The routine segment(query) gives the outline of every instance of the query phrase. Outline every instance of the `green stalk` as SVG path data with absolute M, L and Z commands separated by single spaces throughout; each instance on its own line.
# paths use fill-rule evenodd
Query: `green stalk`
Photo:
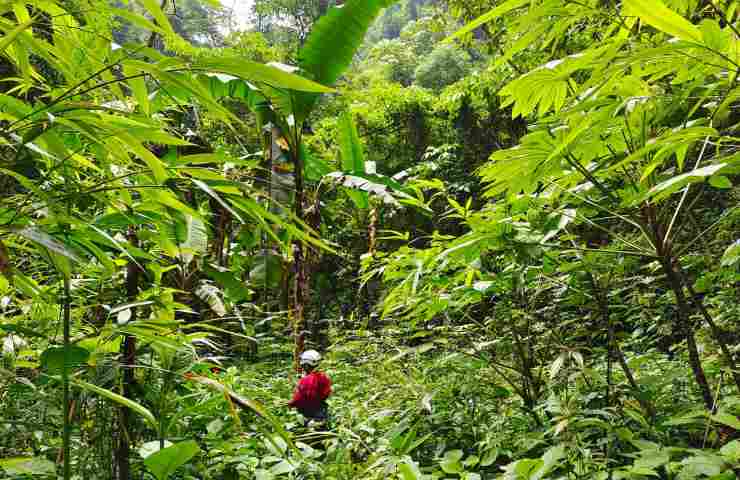
M 70 277 L 65 274 L 64 281 L 63 329 L 64 357 L 62 373 L 63 391 L 63 407 L 62 411 L 63 417 L 63 476 L 64 480 L 71 480 L 70 452 L 71 428 L 69 415 L 70 407 L 69 364 L 70 331 L 71 313 Z

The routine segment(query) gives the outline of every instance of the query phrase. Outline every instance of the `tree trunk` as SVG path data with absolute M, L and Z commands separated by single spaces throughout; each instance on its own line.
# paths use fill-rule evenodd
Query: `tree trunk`
M 299 359 L 305 348 L 305 302 L 307 297 L 308 283 L 308 278 L 306 266 L 306 249 L 304 243 L 296 238 L 293 242 L 293 254 L 295 281 L 293 292 L 293 310 L 294 358 L 294 365 L 297 371 L 299 367 Z M 304 222 L 304 174 L 303 160 L 299 150 L 299 140 L 297 132 L 296 137 L 292 150 L 294 168 L 295 188 L 294 214 L 297 221 Z
M 691 296 L 691 300 L 710 328 L 714 339 L 720 347 L 727 365 L 730 370 L 738 392 L 740 393 L 740 375 L 735 358 L 724 339 L 720 330 L 704 305 L 703 301 L 698 297 L 691 284 L 687 279 L 683 271 L 679 265 L 678 269 L 681 279 L 686 286 Z
M 608 307 L 608 295 L 601 287 L 591 272 L 587 272 L 592 289 L 598 300 L 599 309 L 603 324 L 608 328 L 608 352 L 609 358 L 616 358 L 639 403 L 652 419 L 656 414 L 655 407 L 648 401 L 641 396 L 641 390 L 626 360 L 625 356 L 618 342 L 614 341 L 615 332 L 612 324 Z
M 131 412 L 127 407 L 121 407 L 119 411 L 120 419 L 118 446 L 116 453 L 116 460 L 119 480 L 130 480 L 130 455 L 132 439 Z M 132 398 L 134 383 L 134 365 L 136 361 L 136 337 L 125 335 L 121 350 L 123 369 L 122 394 L 125 398 Z M 129 302 L 135 301 L 138 293 L 140 269 L 134 261 L 130 260 L 127 266 L 126 287 L 127 298 Z M 135 228 L 129 226 L 128 240 L 135 247 L 138 243 Z M 134 321 L 136 317 L 136 308 L 130 308 L 131 315 L 128 322 Z
M 676 325 L 679 333 L 686 338 L 689 357 L 689 363 L 695 378 L 695 380 L 700 389 L 707 410 L 712 411 L 714 408 L 714 401 L 712 392 L 704 372 L 696 343 L 694 331 L 691 324 L 690 317 L 691 312 L 684 293 L 681 282 L 673 266 L 670 258 L 660 258 L 662 266 L 675 297 L 678 310 L 678 317 L 676 321 Z
M 221 205 L 215 199 L 211 199 L 209 203 L 215 218 L 214 227 L 215 227 L 214 238 L 211 248 L 211 254 L 218 266 L 225 267 L 227 258 L 226 252 L 227 242 L 231 228 L 231 214 Z

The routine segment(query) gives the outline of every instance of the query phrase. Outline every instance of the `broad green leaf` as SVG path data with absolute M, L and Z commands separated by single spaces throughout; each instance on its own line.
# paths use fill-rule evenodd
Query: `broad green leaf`
M 726 249 L 723 255 L 721 262 L 722 266 L 730 266 L 734 265 L 740 261 L 740 238 L 731 245 Z
M 63 371 L 65 360 L 65 347 L 49 347 L 40 355 L 40 362 L 42 366 L 48 374 L 59 374 Z M 90 352 L 83 348 L 75 346 L 69 346 L 67 353 L 67 365 L 69 369 L 75 368 L 84 365 L 88 360 L 90 356 Z
M 145 443 L 139 447 L 138 452 L 141 457 L 145 459 L 155 453 L 161 450 L 161 444 L 159 440 L 153 440 Z M 166 440 L 162 443 L 164 443 L 164 448 L 167 448 L 173 445 L 172 441 Z
M 733 184 L 729 178 L 723 175 L 714 175 L 709 178 L 709 183 L 712 187 L 720 189 L 727 189 L 732 188 Z
M 297 468 L 292 463 L 287 460 L 282 460 L 270 468 L 270 472 L 274 475 L 284 475 L 292 472 Z
M 76 379 L 72 381 L 73 385 L 74 385 L 97 394 L 108 399 L 133 411 L 142 416 L 155 430 L 159 430 L 159 424 L 152 413 L 145 407 L 131 400 L 116 393 L 98 386 Z
M 339 8 L 331 8 L 319 21 L 314 24 L 312 31 L 303 47 L 299 52 L 299 67 L 310 74 L 314 80 L 324 85 L 333 85 L 342 73 L 351 63 L 357 50 L 361 46 L 368 28 L 383 8 L 395 3 L 393 0 L 348 0 Z
M 461 460 L 463 454 L 462 450 L 453 450 L 445 452 L 444 456 L 440 463 L 440 466 L 445 473 L 456 474 L 462 473 L 464 470 Z
M 159 480 L 166 480 L 180 467 L 189 461 L 201 451 L 196 441 L 189 440 L 175 444 L 166 448 L 160 450 L 147 457 L 144 462 L 147 467 L 154 475 Z
M 183 214 L 189 215 L 195 218 L 202 219 L 202 215 L 191 207 L 180 201 L 171 191 L 164 189 L 145 189 L 143 193 L 144 194 L 157 202 Z
M 354 175 L 360 175 L 365 174 L 365 159 L 362 145 L 360 141 L 354 121 L 350 113 L 346 110 L 340 116 L 337 126 L 338 132 L 337 136 L 341 155 L 342 168 L 344 172 Z
M 181 254 L 183 261 L 186 265 L 191 263 L 196 255 L 203 255 L 207 253 L 208 245 L 208 235 L 206 227 L 202 220 L 186 214 L 186 233 L 184 241 L 180 245 Z
M 654 470 L 670 462 L 670 454 L 664 449 L 653 449 L 649 450 L 644 450 L 640 451 L 640 456 L 634 463 L 635 467 Z
M 118 133 L 118 138 L 120 138 L 135 156 L 144 161 L 151 171 L 157 183 L 164 183 L 169 176 L 166 170 L 164 162 L 157 157 L 131 134 L 127 133 Z
M 701 454 L 687 458 L 682 461 L 683 468 L 676 480 L 691 480 L 705 476 L 713 477 L 720 474 L 724 468 L 724 459 L 718 455 L 706 454 Z
M 683 40 L 690 41 L 698 43 L 702 41 L 702 34 L 699 28 L 691 23 L 674 11 L 670 9 L 660 0 L 625 0 L 624 5 L 625 13 L 625 17 L 634 16 L 638 16 L 646 23 L 663 32 Z
M 725 445 L 720 449 L 720 453 L 731 462 L 735 463 L 740 462 L 740 440 L 733 440 Z
M 732 414 L 725 412 L 721 411 L 711 416 L 712 420 L 718 423 L 732 427 L 736 430 L 740 430 L 740 419 L 736 416 Z
M 539 480 L 543 479 L 559 465 L 561 460 L 565 457 L 565 447 L 561 444 L 556 446 L 552 447 L 546 451 L 542 458 L 543 463 L 542 466 L 537 469 L 531 477 L 531 480 Z
M 329 93 L 335 91 L 327 86 L 316 82 L 271 66 L 245 60 L 241 58 L 218 58 L 216 59 L 205 59 L 195 62 L 193 69 L 231 75 L 257 83 L 264 83 L 276 88 L 315 93 Z M 331 63 L 331 56 L 325 62 Z
M 424 476 L 420 470 L 418 464 L 410 458 L 406 458 L 403 462 L 398 465 L 399 472 L 403 480 L 423 480 Z
M 724 163 L 709 165 L 674 177 L 659 184 L 650 189 L 646 196 L 648 198 L 653 198 L 657 201 L 666 198 L 688 184 L 704 181 L 708 177 L 710 177 L 720 171 L 728 165 Z
M 168 36 L 177 37 L 177 35 L 173 29 L 169 19 L 160 6 L 157 0 L 139 0 L 141 3 L 152 16 L 156 22 L 156 23 Z
M 341 7 L 333 7 L 315 23 L 308 38 L 298 54 L 298 66 L 314 80 L 323 85 L 332 86 L 349 66 L 362 43 L 368 30 L 383 8 L 395 3 L 395 0 L 346 0 Z M 290 110 L 297 123 L 302 123 L 318 100 L 318 94 L 298 92 L 287 99 Z M 273 100 L 285 105 L 285 100 L 278 97 Z

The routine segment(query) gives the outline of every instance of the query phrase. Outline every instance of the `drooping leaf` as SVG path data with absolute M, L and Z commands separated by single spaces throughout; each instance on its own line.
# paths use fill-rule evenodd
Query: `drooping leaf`
M 299 53 L 299 67 L 310 74 L 314 80 L 323 85 L 331 86 L 351 63 L 357 50 L 361 45 L 368 29 L 382 9 L 394 3 L 396 0 L 348 0 L 340 7 L 331 8 L 314 26 L 306 42 Z
M 40 245 L 50 251 L 76 262 L 81 262 L 80 258 L 67 246 L 48 234 L 34 227 L 27 227 L 15 232 L 19 235 Z
M 522 7 L 530 3 L 530 0 L 510 0 L 498 5 L 493 9 L 470 22 L 450 36 L 444 41 L 448 41 L 462 37 L 468 34 L 484 24 L 490 22 L 503 15 L 514 10 Z
M 334 90 L 328 86 L 332 83 L 323 82 L 321 78 L 313 78 L 317 81 L 309 80 L 295 74 L 271 66 L 245 60 L 241 58 L 208 58 L 196 62 L 193 66 L 196 70 L 200 70 L 231 75 L 257 83 L 264 83 L 276 88 L 315 93 L 329 93 Z M 326 63 L 332 63 L 329 56 Z
M 103 388 L 96 385 L 85 382 L 81 380 L 75 379 L 72 383 L 76 386 L 94 393 L 106 398 L 135 412 L 143 417 L 155 430 L 159 430 L 159 424 L 153 414 L 145 407 L 140 404 L 109 390 Z
M 207 184 L 202 181 L 196 179 L 192 179 L 192 182 L 215 200 L 225 209 L 235 217 L 240 223 L 244 223 L 243 218 L 215 191 Z
M 215 285 L 206 281 L 202 281 L 195 290 L 195 294 L 202 300 L 208 304 L 212 311 L 220 317 L 226 316 L 227 311 L 222 298 L 222 291 Z
M 202 255 L 207 252 L 208 244 L 208 238 L 206 226 L 202 220 L 186 214 L 186 233 L 183 242 L 179 245 L 182 259 L 185 264 L 190 264 L 196 255 Z
M 647 192 L 646 197 L 658 200 L 666 198 L 688 184 L 691 183 L 701 182 L 721 171 L 728 165 L 724 163 L 705 166 L 701 168 L 695 169 L 689 172 L 676 176 L 658 184 Z

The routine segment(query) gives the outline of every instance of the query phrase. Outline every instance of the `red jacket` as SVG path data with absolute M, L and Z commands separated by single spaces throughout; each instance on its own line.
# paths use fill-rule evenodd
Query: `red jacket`
M 305 412 L 314 412 L 318 410 L 323 402 L 331 395 L 331 381 L 323 372 L 312 372 L 301 378 L 294 392 L 293 398 L 288 404 L 289 407 L 296 408 L 300 411 Z

